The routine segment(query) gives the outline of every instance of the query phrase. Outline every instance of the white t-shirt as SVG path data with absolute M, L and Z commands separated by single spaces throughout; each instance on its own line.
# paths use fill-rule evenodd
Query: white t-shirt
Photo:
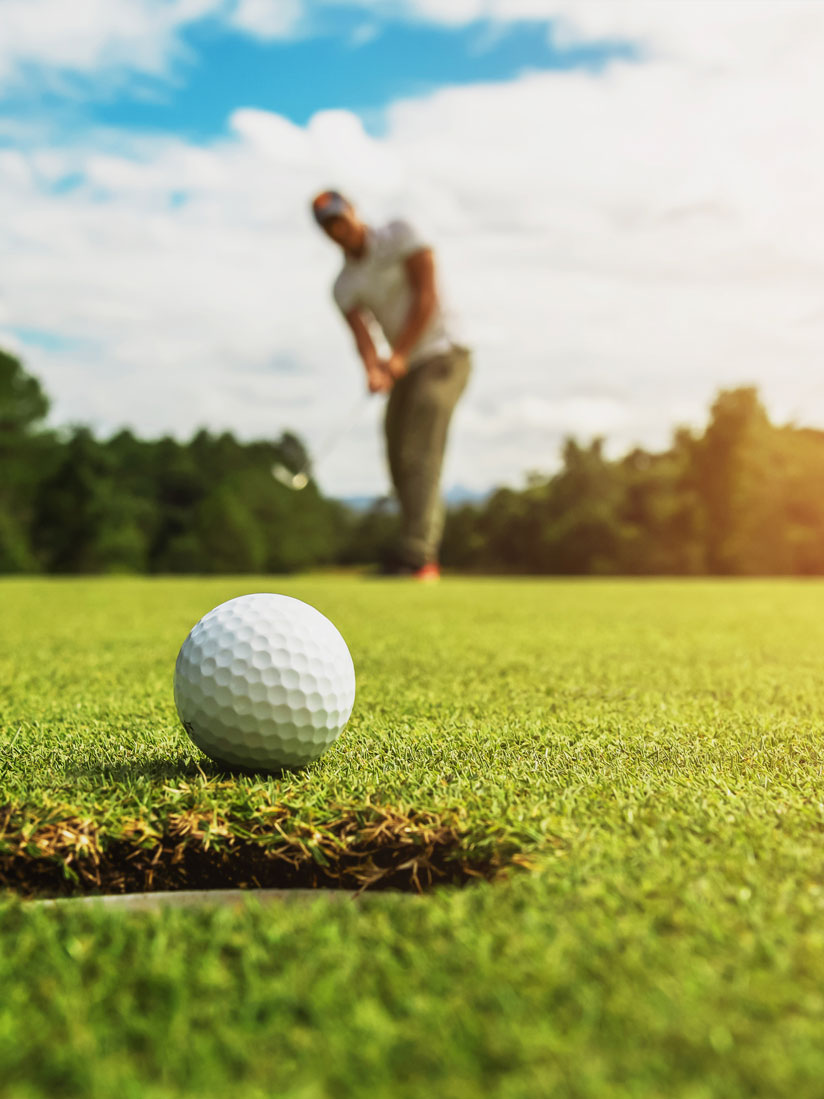
M 333 294 L 338 307 L 345 314 L 356 308 L 363 308 L 371 314 L 382 330 L 389 344 L 393 346 L 403 329 L 409 313 L 413 296 L 405 266 L 406 260 L 415 253 L 432 247 L 411 225 L 402 220 L 396 220 L 379 229 L 367 229 L 364 254 L 359 258 L 346 257 L 343 267 L 334 284 Z M 409 355 L 409 366 L 448 351 L 460 342 L 454 329 L 454 320 L 444 302 L 439 284 L 435 310 L 426 328 Z

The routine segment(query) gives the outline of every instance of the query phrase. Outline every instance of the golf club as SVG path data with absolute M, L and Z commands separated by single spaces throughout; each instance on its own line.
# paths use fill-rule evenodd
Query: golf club
M 315 460 L 321 460 L 328 456 L 360 419 L 371 395 L 367 393 L 366 397 L 359 396 L 357 402 L 345 418 L 334 429 L 318 449 Z M 312 459 L 308 457 L 298 471 L 291 471 L 282 463 L 273 464 L 271 471 L 273 477 L 286 488 L 295 491 L 299 491 L 305 488 L 309 483 Z

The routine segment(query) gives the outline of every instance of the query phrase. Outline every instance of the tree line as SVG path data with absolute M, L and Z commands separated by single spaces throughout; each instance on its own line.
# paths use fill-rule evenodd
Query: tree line
M 531 476 L 525 490 L 498 489 L 482 507 L 464 507 L 450 514 L 443 559 L 459 569 L 560 574 L 699 575 L 824 575 L 824 431 L 771 423 L 754 387 L 721 391 L 711 406 L 708 426 L 701 432 L 678 428 L 667 450 L 655 453 L 637 447 L 614 461 L 605 456 L 603 438 L 583 444 L 569 438 L 564 445 L 561 468 L 550 477 Z
M 289 431 L 275 441 L 240 442 L 230 433 L 199 432 L 185 443 L 170 437 L 143 441 L 128 430 L 100 440 L 86 426 L 54 431 L 44 426 L 50 403 L 40 384 L 14 356 L 0 351 L 0 573 L 269 573 L 336 565 L 372 565 L 390 552 L 398 516 L 385 502 L 360 513 L 322 495 L 314 482 L 295 494 L 271 478 L 271 467 L 277 461 L 297 470 L 308 456 L 301 439 Z M 603 439 L 565 441 L 558 470 L 550 475 L 530 474 L 524 489 L 499 488 L 482 503 L 455 507 L 448 514 L 442 556 L 444 565 L 461 571 L 529 574 L 824 575 L 824 431 L 771 423 L 754 387 L 719 392 L 704 430 L 676 429 L 670 447 L 658 453 L 636 447 L 620 458 L 608 458 Z
M 297 469 L 307 456 L 299 437 L 287 432 L 279 440 L 242 443 L 231 434 L 200 431 L 185 443 L 170 437 L 147 441 L 126 430 L 100 440 L 83 426 L 55 432 L 42 426 L 50 404 L 41 386 L 12 355 L 0 353 L 0 572 L 93 573 L 109 572 L 158 573 L 212 573 L 287 572 L 334 563 L 345 540 L 350 518 L 344 506 L 322 497 L 314 482 L 298 495 L 279 485 L 270 474 L 276 461 Z

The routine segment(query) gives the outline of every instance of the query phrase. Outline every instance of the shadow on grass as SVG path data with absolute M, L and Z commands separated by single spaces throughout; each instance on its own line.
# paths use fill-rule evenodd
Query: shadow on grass
M 304 772 L 286 769 L 267 771 L 220 765 L 205 759 L 196 761 L 188 760 L 177 762 L 169 759 L 147 760 L 136 759 L 127 763 L 108 765 L 82 764 L 64 768 L 63 773 L 68 777 L 92 779 L 100 783 L 127 784 L 143 778 L 155 779 L 167 782 L 181 779 L 192 780 L 199 776 L 210 781 L 243 777 L 264 780 L 290 777 Z
M 66 769 L 66 775 L 99 781 L 101 785 L 106 783 L 119 784 L 131 783 L 140 778 L 156 779 L 166 781 L 182 778 L 195 778 L 202 772 L 195 763 L 176 762 L 169 760 L 136 760 L 132 762 L 115 765 L 96 766 L 92 764 L 75 766 Z

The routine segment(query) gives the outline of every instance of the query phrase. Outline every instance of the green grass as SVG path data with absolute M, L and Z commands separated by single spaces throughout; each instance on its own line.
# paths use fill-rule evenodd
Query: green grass
M 179 1096 L 377 1097 L 694 1099 L 822 1095 L 824 1017 L 824 585 L 814 582 L 448 581 L 436 589 L 336 578 L 288 580 L 11 581 L 0 584 L 0 870 L 19 891 L 89 891 L 99 870 L 161 855 L 159 885 L 176 883 L 171 858 L 196 854 L 229 880 L 237 863 L 257 874 L 284 852 L 323 878 L 361 879 L 416 856 L 421 874 L 507 867 L 519 853 L 531 870 L 510 869 L 499 881 L 426 894 L 366 893 L 357 907 L 327 899 L 263 909 L 145 914 L 38 908 L 10 899 L 0 904 L 0 1079 L 13 1099 L 46 1096 Z M 222 775 L 191 747 L 174 714 L 170 677 L 177 648 L 193 622 L 218 601 L 253 590 L 280 590 L 314 603 L 337 623 L 350 645 L 358 674 L 358 697 L 350 727 L 325 757 L 303 774 L 262 778 Z

